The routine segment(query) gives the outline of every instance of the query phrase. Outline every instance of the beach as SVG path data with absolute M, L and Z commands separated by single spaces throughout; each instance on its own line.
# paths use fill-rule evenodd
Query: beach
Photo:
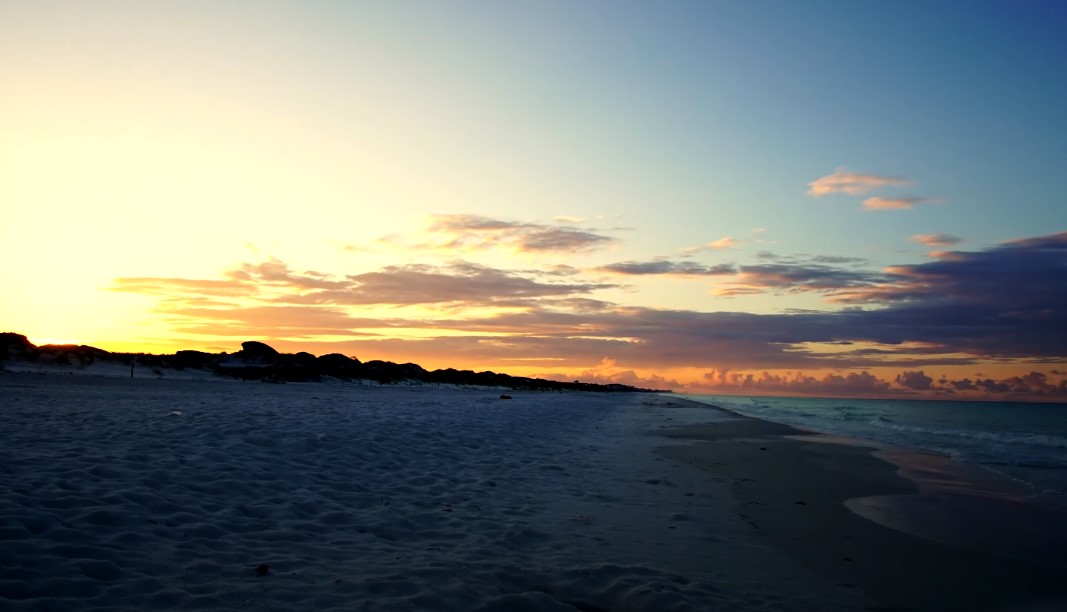
M 959 505 L 949 490 L 946 467 L 891 450 L 811 437 L 809 433 L 666 395 L 515 392 L 501 389 L 341 384 L 275 384 L 198 380 L 135 379 L 8 372 L 0 375 L 0 610 L 239 609 L 302 610 L 1028 610 L 1063 609 L 1065 570 L 1043 545 L 978 536 L 993 522 L 1015 519 L 1036 530 L 1055 520 L 990 484 L 980 503 Z M 938 527 L 937 518 L 948 515 L 954 529 Z
M 875 609 L 910 610 L 1059 610 L 1067 608 L 1067 567 L 1063 559 L 1065 508 L 1030 504 L 1017 484 L 944 458 L 885 448 L 874 443 L 814 434 L 793 427 L 741 416 L 732 422 L 681 428 L 668 435 L 700 441 L 695 445 L 664 447 L 663 455 L 694 464 L 729 482 L 737 507 L 753 531 L 829 581 L 863 591 L 877 602 Z

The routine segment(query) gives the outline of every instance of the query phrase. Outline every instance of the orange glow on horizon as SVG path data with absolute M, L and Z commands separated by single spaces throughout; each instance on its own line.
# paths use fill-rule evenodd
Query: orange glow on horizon
M 43 337 L 33 337 L 27 339 L 36 346 L 55 345 L 72 345 L 79 346 L 84 343 L 75 340 L 67 339 L 62 339 Z

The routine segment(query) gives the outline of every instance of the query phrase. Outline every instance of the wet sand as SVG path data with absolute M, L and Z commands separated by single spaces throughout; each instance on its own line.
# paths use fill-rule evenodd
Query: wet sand
M 662 455 L 697 466 L 729 484 L 736 501 L 736 512 L 750 525 L 754 535 L 827 580 L 826 585 L 862 590 L 873 602 L 871 610 L 992 610 L 1037 611 L 1067 609 L 1067 570 L 1063 558 L 1067 513 L 1064 508 L 1034 506 L 1013 483 L 942 458 L 894 450 L 876 449 L 876 445 L 815 435 L 789 426 L 739 416 L 736 420 L 674 429 L 665 435 L 694 443 L 660 448 Z

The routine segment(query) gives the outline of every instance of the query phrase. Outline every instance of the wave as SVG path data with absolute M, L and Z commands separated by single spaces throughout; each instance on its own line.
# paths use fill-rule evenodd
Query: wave
M 1018 445 L 1037 446 L 1062 449 L 1067 449 L 1067 438 L 1053 435 L 1028 432 L 995 432 L 979 430 L 950 429 L 930 427 L 915 426 L 897 423 L 884 417 L 879 416 L 868 420 L 869 424 L 876 427 L 909 433 L 915 433 L 957 438 L 963 438 L 986 441 L 1009 445 Z

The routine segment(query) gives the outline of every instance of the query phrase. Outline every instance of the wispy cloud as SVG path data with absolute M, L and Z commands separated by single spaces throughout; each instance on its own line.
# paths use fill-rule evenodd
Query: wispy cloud
M 438 215 L 431 218 L 430 233 L 438 239 L 433 246 L 451 249 L 472 250 L 482 250 L 495 247 L 508 247 L 522 252 L 535 253 L 560 252 L 571 253 L 595 250 L 617 242 L 612 237 L 592 231 L 564 225 L 551 225 L 510 221 L 475 215 Z
M 809 183 L 808 194 L 814 197 L 820 197 L 831 194 L 840 193 L 857 196 L 885 187 L 899 187 L 912 185 L 912 181 L 899 177 L 856 173 L 840 167 L 835 173 L 817 179 Z M 941 203 L 939 199 L 920 196 L 905 196 L 895 197 L 873 196 L 863 200 L 862 204 L 865 209 L 874 211 L 912 209 L 919 205 Z
M 910 180 L 898 177 L 856 173 L 842 167 L 838 169 L 833 173 L 810 182 L 808 194 L 815 197 L 819 197 L 835 193 L 843 193 L 851 195 L 862 195 L 880 187 L 893 186 L 907 186 L 911 184 Z
M 440 266 L 420 265 L 389 266 L 379 271 L 358 274 L 337 278 L 315 272 L 300 274 L 293 273 L 285 263 L 272 259 L 266 262 L 242 265 L 225 273 L 229 280 L 208 280 L 173 278 L 117 278 L 110 289 L 116 291 L 151 294 L 177 299 L 190 299 L 204 296 L 220 298 L 252 298 L 265 303 L 352 305 L 405 305 L 450 303 L 471 306 L 483 306 L 538 298 L 580 295 L 616 286 L 602 283 L 586 283 L 542 282 L 530 276 L 562 277 L 575 275 L 574 268 L 556 266 L 546 271 L 507 271 L 462 261 Z
M 260 305 L 240 307 L 233 305 L 221 305 L 213 307 L 199 307 L 181 304 L 165 307 L 166 313 L 177 322 L 174 330 L 182 332 L 217 336 L 250 337 L 301 337 L 326 335 L 335 336 L 362 336 L 367 335 L 354 330 L 365 327 L 374 328 L 388 327 L 394 321 L 375 319 L 363 319 L 351 315 L 342 309 L 331 307 L 307 307 L 291 305 Z
M 912 209 L 919 205 L 941 203 L 939 199 L 924 197 L 900 197 L 896 198 L 876 197 L 871 197 L 863 200 L 863 207 L 868 210 L 891 210 Z
M 346 286 L 346 282 L 342 280 L 331 280 L 328 275 L 311 271 L 301 274 L 295 273 L 289 269 L 288 265 L 272 257 L 270 260 L 256 264 L 244 264 L 226 274 L 232 278 L 243 281 L 255 281 L 259 284 L 266 284 L 303 289 L 341 289 Z
M 832 295 L 843 290 L 852 290 L 857 288 L 882 286 L 889 279 L 882 273 L 814 263 L 801 264 L 787 263 L 739 266 L 738 279 L 716 291 L 716 295 L 727 296 L 746 295 L 768 291 L 793 293 L 806 292 L 824 293 Z
M 708 266 L 687 261 L 672 261 L 664 259 L 640 262 L 629 261 L 610 264 L 596 268 L 596 271 L 622 275 L 656 275 L 679 276 L 712 276 L 731 275 L 736 273 L 736 267 L 731 264 L 723 264 Z
M 865 258 L 844 256 L 799 254 L 791 255 L 783 255 L 768 251 L 759 251 L 756 255 L 758 259 L 762 260 L 773 261 L 779 264 L 799 265 L 818 264 L 844 264 L 853 265 L 866 264 L 869 260 Z
M 148 295 L 167 296 L 176 294 L 188 297 L 196 296 L 223 297 L 250 296 L 255 294 L 259 291 L 254 284 L 238 280 L 196 279 L 156 277 L 125 277 L 112 280 L 111 290 L 120 292 L 139 293 Z
M 545 283 L 505 271 L 465 262 L 457 262 L 446 266 L 409 265 L 388 267 L 380 271 L 348 276 L 348 284 L 340 288 L 286 297 L 285 301 L 304 303 L 354 304 L 382 304 L 403 305 L 452 303 L 468 305 L 489 305 L 510 300 L 585 294 L 595 290 L 613 287 L 613 285 L 590 283 Z
M 945 247 L 960 243 L 963 240 L 950 234 L 939 233 L 937 234 L 917 234 L 913 235 L 908 239 L 912 242 L 930 247 Z
M 698 246 L 685 248 L 682 252 L 687 254 L 691 254 L 703 251 L 712 251 L 736 248 L 741 245 L 741 241 L 729 236 L 725 236 L 716 240 Z

